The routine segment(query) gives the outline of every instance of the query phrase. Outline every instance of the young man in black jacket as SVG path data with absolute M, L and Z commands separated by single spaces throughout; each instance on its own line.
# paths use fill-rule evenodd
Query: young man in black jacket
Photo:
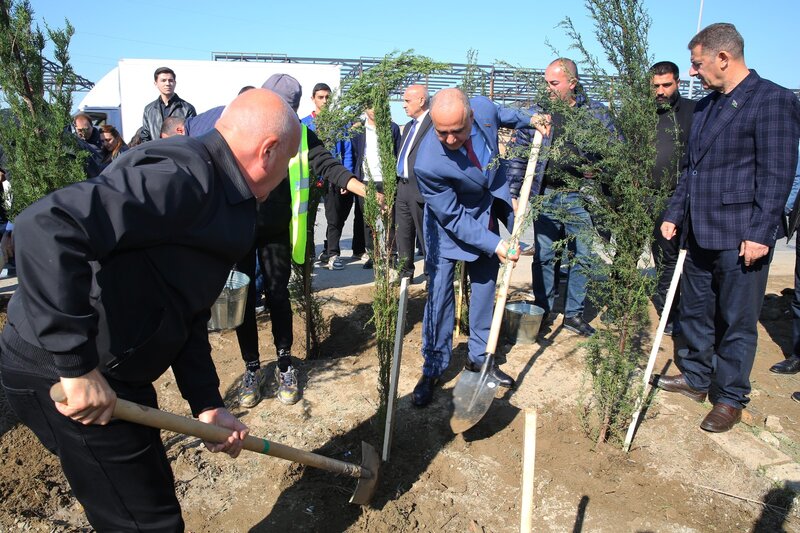
M 159 138 L 163 120 L 168 117 L 179 117 L 188 118 L 196 115 L 196 110 L 190 103 L 182 99 L 175 93 L 176 78 L 174 71 L 167 67 L 159 67 L 154 73 L 154 83 L 160 94 L 159 98 L 144 107 L 142 128 L 140 132 L 140 141 L 145 142 Z

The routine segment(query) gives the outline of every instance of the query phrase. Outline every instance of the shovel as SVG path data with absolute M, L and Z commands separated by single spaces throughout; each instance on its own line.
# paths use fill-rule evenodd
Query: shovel
M 487 342 L 485 359 L 480 372 L 462 371 L 453 392 L 454 412 L 449 422 L 454 433 L 462 433 L 475 425 L 487 412 L 494 398 L 499 382 L 493 375 L 492 370 L 511 277 L 515 263 L 510 262 L 505 265 L 501 282 L 497 289 L 497 296 L 489 335 Z M 515 214 L 514 226 L 510 240 L 511 246 L 508 253 L 512 254 L 522 232 L 524 220 L 527 212 L 529 197 L 543 136 L 537 131 L 534 137 L 524 179 L 519 198 L 518 207 L 519 212 Z
M 244 448 L 251 451 L 296 462 L 359 479 L 350 502 L 360 505 L 367 505 L 376 491 L 380 462 L 376 449 L 362 440 L 362 463 L 358 465 L 330 458 L 249 435 L 244 439 Z M 200 438 L 209 442 L 224 442 L 230 435 L 231 430 L 145 406 L 119 398 L 117 398 L 113 414 L 115 418 L 159 429 L 163 429 Z M 56 383 L 50 390 L 51 399 L 58 403 L 66 403 L 66 398 L 61 383 Z

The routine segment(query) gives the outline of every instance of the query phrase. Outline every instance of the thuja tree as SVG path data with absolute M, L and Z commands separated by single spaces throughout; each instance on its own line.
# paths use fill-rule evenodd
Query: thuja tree
M 72 96 L 71 91 L 74 85 L 74 73 L 70 65 L 68 48 L 74 29 L 69 23 L 61 30 L 46 27 L 46 33 L 33 24 L 33 12 L 29 1 L 18 2 L 7 0 L 0 0 L 0 89 L 10 111 L 4 120 L 0 121 L 0 142 L 5 150 L 13 197 L 10 214 L 14 216 L 30 204 L 51 191 L 85 178 L 82 163 L 84 158 L 68 128 L 71 121 Z M 45 86 L 45 48 L 49 42 L 53 51 L 53 79 Z
M 368 184 L 364 215 L 365 219 L 372 229 L 375 282 L 373 305 L 373 320 L 376 330 L 376 341 L 379 365 L 378 386 L 379 397 L 378 418 L 379 428 L 384 425 L 389 396 L 390 372 L 393 353 L 398 304 L 398 295 L 394 281 L 398 275 L 391 265 L 393 212 L 396 189 L 396 158 L 394 152 L 394 142 L 391 129 L 391 115 L 387 87 L 381 83 L 377 83 L 372 90 L 372 103 L 374 112 L 381 172 L 383 178 L 383 206 L 379 203 L 374 182 L 370 177 Z
M 663 206 L 664 191 L 654 189 L 650 179 L 655 160 L 656 104 L 651 93 L 650 60 L 647 51 L 647 36 L 650 20 L 639 0 L 587 0 L 586 5 L 594 21 L 596 37 L 613 72 L 602 69 L 597 58 L 593 57 L 569 18 L 560 24 L 571 38 L 584 66 L 581 80 L 591 79 L 604 97 L 615 129 L 612 133 L 589 109 L 558 109 L 559 103 L 552 104 L 564 115 L 563 135 L 551 146 L 548 156 L 563 168 L 575 168 L 578 172 L 564 178 L 572 188 L 580 188 L 586 208 L 592 216 L 596 233 L 581 237 L 593 239 L 595 251 L 599 252 L 590 265 L 583 265 L 592 275 L 588 287 L 589 297 L 598 308 L 605 307 L 603 324 L 592 338 L 585 343 L 587 351 L 586 366 L 593 386 L 584 407 L 586 428 L 598 442 L 622 440 L 636 400 L 643 392 L 635 377 L 642 355 L 642 338 L 648 323 L 648 300 L 654 289 L 654 283 L 639 267 L 641 259 L 651 246 L 655 216 Z
M 391 130 L 391 115 L 389 105 L 389 93 L 437 71 L 444 70 L 447 66 L 408 52 L 389 54 L 376 66 L 363 73 L 341 94 L 335 94 L 327 106 L 317 117 L 317 131 L 328 147 L 357 131 L 350 126 L 357 121 L 364 110 L 371 107 L 374 111 L 384 191 L 381 204 L 373 181 L 368 175 L 367 194 L 365 205 L 365 219 L 372 229 L 375 282 L 372 320 L 375 328 L 379 365 L 378 383 L 379 403 L 377 420 L 380 428 L 384 425 L 389 391 L 389 374 L 392 360 L 398 301 L 397 286 L 394 282 L 397 274 L 390 262 L 392 245 L 390 232 L 396 187 L 396 161 Z

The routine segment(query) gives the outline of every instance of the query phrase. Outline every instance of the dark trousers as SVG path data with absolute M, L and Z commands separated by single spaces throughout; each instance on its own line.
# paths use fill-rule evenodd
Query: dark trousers
M 428 295 L 425 305 L 423 319 L 423 342 L 422 351 L 424 359 L 423 374 L 427 376 L 439 377 L 449 366 L 452 353 L 452 340 L 455 317 L 454 273 L 457 260 L 428 256 L 425 261 L 429 273 L 428 288 Z M 465 261 L 464 266 L 467 270 L 470 282 L 469 321 L 470 334 L 468 344 L 468 356 L 470 361 L 480 366 L 484 362 L 488 338 L 492 320 L 497 275 L 499 268 L 498 257 L 481 254 L 472 262 Z
M 653 298 L 653 303 L 659 316 L 662 314 L 670 284 L 675 270 L 680 249 L 680 232 L 674 237 L 668 240 L 663 237 L 660 230 L 664 215 L 663 211 L 655 222 L 654 236 L 652 251 L 658 274 L 656 292 Z M 679 318 L 680 291 L 676 291 L 669 317 L 670 322 Z
M 258 252 L 266 295 L 266 303 L 269 308 L 272 333 L 276 350 L 291 350 L 293 342 L 292 311 L 288 286 L 291 268 L 291 251 L 288 225 L 286 231 L 278 234 L 259 236 L 254 247 L 249 251 L 247 256 L 237 263 L 236 269 L 250 277 L 243 323 L 236 330 L 237 337 L 243 360 L 247 362 L 259 361 L 258 332 L 255 309 L 258 298 L 255 286 L 256 253 Z
M 371 252 L 374 248 L 372 228 L 369 225 L 363 216 L 361 217 L 364 238 L 367 250 Z M 390 230 L 389 238 L 391 243 L 392 251 L 396 250 L 396 236 L 394 222 L 394 211 L 393 209 L 392 220 L 392 226 Z M 366 199 L 357 195 L 357 207 L 363 214 Z M 376 192 L 383 193 L 384 189 L 384 185 L 383 182 L 375 182 Z M 354 228 L 359 219 L 355 218 L 354 221 Z M 355 250 L 353 255 L 357 255 Z M 354 245 L 354 250 L 356 249 Z
M 324 199 L 325 213 L 327 223 L 325 251 L 327 256 L 341 255 L 340 242 L 342 232 L 354 202 L 355 195 L 349 192 L 341 194 L 341 188 L 330 185 Z M 363 214 L 356 202 L 356 214 L 354 219 L 352 249 L 355 255 L 362 255 L 365 250 L 365 242 Z
M 107 426 L 91 425 L 85 426 L 70 419 L 58 412 L 49 396 L 49 389 L 56 380 L 2 368 L 2 384 L 9 403 L 21 422 L 32 430 L 47 449 L 59 457 L 63 471 L 76 497 L 83 507 L 87 517 L 94 529 L 101 532 L 112 531 L 161 532 L 184 531 L 184 525 L 179 504 L 175 494 L 173 476 L 161 439 L 159 430 L 119 420 L 112 420 Z M 152 385 L 136 387 L 109 380 L 119 397 L 155 408 L 157 407 L 156 393 Z
M 790 305 L 792 310 L 793 320 L 792 355 L 800 356 L 800 232 L 798 232 L 796 238 L 796 255 L 795 268 L 794 291 L 794 296 Z
M 398 179 L 397 193 L 395 205 L 396 237 L 397 248 L 400 261 L 400 277 L 414 277 L 415 242 L 424 243 L 423 230 L 423 203 L 417 202 L 411 185 Z M 423 256 L 425 251 L 423 247 Z
M 682 298 L 680 308 L 681 323 L 688 350 L 680 366 L 688 384 L 697 390 L 708 391 L 712 403 L 721 402 L 742 409 L 749 401 L 748 396 L 751 390 L 749 378 L 757 347 L 757 325 L 763 301 L 773 250 L 751 267 L 745 267 L 738 250 L 706 250 L 699 247 L 690 232 L 688 240 L 688 250 L 681 281 Z M 712 362 L 716 353 L 716 369 L 712 368 Z

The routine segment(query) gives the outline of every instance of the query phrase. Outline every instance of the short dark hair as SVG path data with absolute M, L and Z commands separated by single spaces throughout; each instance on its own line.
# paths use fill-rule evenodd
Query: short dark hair
M 168 67 L 160 67 L 155 70 L 154 75 L 154 81 L 158 81 L 157 80 L 160 74 L 171 74 L 175 80 L 176 78 L 175 72 L 170 68 Z
M 177 134 L 177 127 L 183 127 L 185 123 L 185 117 L 180 117 L 172 116 L 164 119 L 161 127 L 160 134 L 164 135 L 165 134 L 171 136 Z
M 679 77 L 679 67 L 674 63 L 670 61 L 662 61 L 654 64 L 650 69 L 650 74 L 654 76 L 661 75 L 672 74 L 676 81 Z
M 744 51 L 744 41 L 741 35 L 733 24 L 727 23 L 716 23 L 708 26 L 695 35 L 689 43 L 688 48 L 690 51 L 697 46 L 701 46 L 704 53 L 711 52 L 715 54 L 721 51 L 726 51 L 734 58 L 739 58 L 743 57 Z
M 242 87 L 238 93 L 238 95 L 244 94 L 243 93 L 255 88 L 254 86 L 250 85 Z
M 316 84 L 313 88 L 312 93 L 312 99 L 316 94 L 316 92 L 321 91 L 326 91 L 331 92 L 331 90 L 330 86 L 325 83 L 320 82 Z
M 91 126 L 93 123 L 92 119 L 88 114 L 81 112 L 77 114 L 73 117 L 73 122 L 76 122 L 78 119 L 82 119 L 87 121 Z

